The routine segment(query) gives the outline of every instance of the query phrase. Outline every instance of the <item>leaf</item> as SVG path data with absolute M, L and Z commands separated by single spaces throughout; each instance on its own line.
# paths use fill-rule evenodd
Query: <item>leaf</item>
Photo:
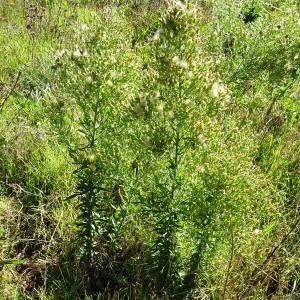
M 65 198 L 64 200 L 67 201 L 77 197 L 85 194 L 86 192 L 87 191 L 83 191 L 85 192 L 75 193 Z
M 21 259 L 3 259 L 5 260 L 0 260 L 0 266 L 11 265 L 17 265 L 21 264 L 26 263 L 26 261 Z

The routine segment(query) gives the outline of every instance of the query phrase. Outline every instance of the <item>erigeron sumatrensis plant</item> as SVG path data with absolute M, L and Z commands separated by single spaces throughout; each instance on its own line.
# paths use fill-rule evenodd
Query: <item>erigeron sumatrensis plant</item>
M 78 42 L 74 49 L 64 52 L 60 62 L 62 78 L 61 87 L 68 96 L 75 104 L 78 118 L 73 125 L 74 129 L 70 144 L 70 153 L 77 168 L 75 172 L 75 178 L 77 182 L 76 191 L 70 198 L 77 198 L 79 214 L 77 220 L 78 232 L 82 248 L 82 257 L 86 265 L 87 277 L 87 282 L 91 289 L 95 283 L 95 275 L 97 263 L 102 260 L 99 248 L 105 245 L 113 247 L 119 237 L 118 232 L 121 228 L 120 211 L 125 204 L 120 185 L 121 171 L 124 166 L 122 155 L 126 156 L 122 151 L 122 144 L 126 136 L 124 132 L 126 123 L 119 119 L 125 118 L 128 108 L 128 104 L 136 93 L 136 86 L 135 82 L 139 82 L 137 71 L 139 67 L 139 62 L 129 45 L 129 33 L 123 21 L 119 20 L 119 24 L 109 24 L 104 15 L 94 22 L 101 24 L 74 31 L 75 36 Z M 102 245 L 97 244 L 97 240 L 101 240 Z
M 233 216 L 245 210 L 251 198 L 256 190 L 248 187 L 252 180 L 250 175 L 243 172 L 243 168 L 252 168 L 253 143 L 248 140 L 247 132 L 239 131 L 229 112 L 230 92 L 215 71 L 214 61 L 204 55 L 200 30 L 199 9 L 197 5 L 172 2 L 161 20 L 160 27 L 143 51 L 148 51 L 147 60 L 147 77 L 144 95 L 137 100 L 132 108 L 145 137 L 143 144 L 147 149 L 149 165 L 145 169 L 140 184 L 142 204 L 152 223 L 155 234 L 152 241 L 151 278 L 160 292 L 170 295 L 178 294 L 183 295 L 194 289 L 199 282 L 200 270 L 204 268 L 206 260 L 215 253 L 222 230 L 230 232 L 235 220 Z M 239 188 L 248 190 L 243 196 L 234 198 Z M 252 186 L 261 189 L 259 180 Z
M 197 46 L 198 41 L 196 12 L 191 4 L 188 10 L 186 5 L 181 2 L 171 2 L 167 12 L 161 17 L 161 26 L 154 35 L 148 47 L 149 54 L 148 69 L 148 76 L 145 96 L 136 103 L 133 110 L 149 138 L 146 144 L 151 154 L 152 166 L 148 169 L 149 175 L 143 179 L 143 184 L 152 190 L 144 198 L 143 204 L 154 219 L 154 230 L 156 234 L 153 241 L 152 248 L 151 275 L 155 280 L 157 288 L 162 292 L 171 295 L 177 291 L 181 281 L 180 275 L 183 265 L 179 247 L 179 237 L 181 230 L 180 225 L 183 219 L 182 203 L 183 199 L 182 184 L 183 177 L 188 175 L 185 171 L 185 156 L 192 149 L 197 137 L 197 130 L 194 125 L 200 116 L 200 112 L 198 107 L 199 95 L 203 90 L 200 76 L 203 66 L 198 63 Z

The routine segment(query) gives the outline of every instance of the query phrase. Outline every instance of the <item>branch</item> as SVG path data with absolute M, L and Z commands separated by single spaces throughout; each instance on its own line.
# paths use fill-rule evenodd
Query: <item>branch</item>
M 22 71 L 18 71 L 18 73 L 15 79 L 15 80 L 12 85 L 11 88 L 7 94 L 3 99 L 2 103 L 1 104 L 0 112 L 2 112 L 4 105 L 14 91 L 20 78 L 21 72 Z

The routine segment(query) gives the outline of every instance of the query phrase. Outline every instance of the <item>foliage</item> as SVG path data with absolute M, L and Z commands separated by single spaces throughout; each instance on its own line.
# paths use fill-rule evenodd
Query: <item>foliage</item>
M 55 1 L 12 2 L 0 4 L 0 49 L 5 55 L 1 57 L 0 88 L 0 298 L 41 299 L 244 299 L 299 298 L 299 190 L 300 186 L 299 99 L 299 4 L 295 0 L 275 1 L 137 1 Z

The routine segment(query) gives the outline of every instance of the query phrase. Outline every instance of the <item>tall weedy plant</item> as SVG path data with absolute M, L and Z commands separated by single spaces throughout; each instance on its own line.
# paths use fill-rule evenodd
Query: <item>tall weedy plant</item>
M 160 26 L 149 41 L 149 45 L 141 50 L 147 59 L 146 66 L 149 71 L 145 95 L 134 107 L 134 111 L 141 119 L 147 135 L 145 143 L 152 158 L 152 166 L 147 170 L 149 176 L 144 179 L 144 185 L 154 187 L 146 201 L 146 205 L 154 220 L 154 227 L 155 235 L 152 247 L 152 272 L 159 290 L 169 295 L 173 294 L 180 283 L 180 270 L 182 266 L 182 260 L 180 256 L 178 237 L 180 232 L 183 214 L 182 205 L 183 198 L 182 189 L 182 178 L 187 175 L 184 168 L 184 157 L 193 146 L 196 132 L 194 125 L 197 115 L 195 96 L 199 87 L 195 82 L 200 79 L 195 75 L 199 67 L 198 62 L 195 56 L 196 51 L 196 31 L 197 21 L 192 17 L 194 10 L 188 10 L 184 4 L 178 2 L 171 3 L 165 14 L 161 17 Z
M 243 169 L 251 168 L 251 157 L 255 150 L 249 141 L 247 129 L 239 132 L 230 112 L 231 98 L 230 91 L 222 81 L 217 71 L 218 59 L 207 58 L 201 32 L 201 7 L 192 3 L 186 4 L 177 1 L 171 4 L 160 20 L 160 26 L 149 41 L 148 45 L 142 48 L 147 76 L 144 97 L 136 101 L 133 109 L 145 134 L 143 144 L 146 148 L 148 165 L 144 167 L 144 174 L 141 179 L 142 198 L 154 231 L 151 250 L 152 256 L 150 275 L 160 292 L 170 295 L 184 295 L 198 286 L 200 270 L 205 268 L 206 262 L 217 253 L 217 246 L 222 240 L 221 232 L 226 228 L 230 234 L 234 216 L 249 209 L 247 200 L 249 195 L 253 196 L 254 190 L 246 188 L 247 194 L 238 196 L 239 189 L 249 185 L 251 181 L 251 174 L 244 173 Z M 258 179 L 256 188 L 261 188 Z
M 123 200 L 119 193 L 119 183 L 122 179 L 127 162 L 125 152 L 126 135 L 123 133 L 127 130 L 126 117 L 130 103 L 136 92 L 136 86 L 135 82 L 139 82 L 136 71 L 139 65 L 139 61 L 130 47 L 128 24 L 112 10 L 111 12 L 101 16 L 97 20 L 93 20 L 94 25 L 82 24 L 75 30 L 74 35 L 77 44 L 71 49 L 58 49 L 59 65 L 63 74 L 62 84 L 64 92 L 64 98 L 68 98 L 75 111 L 77 117 L 71 127 L 72 135 L 70 145 L 70 153 L 77 168 L 74 174 L 77 182 L 76 191 L 70 198 L 77 198 L 78 204 L 78 216 L 77 220 L 78 234 L 82 248 L 82 257 L 86 265 L 88 282 L 90 286 L 95 282 L 96 272 L 104 261 L 100 251 L 116 244 L 121 228 L 116 216 Z M 113 16 L 119 21 L 115 24 L 110 24 L 109 18 Z

